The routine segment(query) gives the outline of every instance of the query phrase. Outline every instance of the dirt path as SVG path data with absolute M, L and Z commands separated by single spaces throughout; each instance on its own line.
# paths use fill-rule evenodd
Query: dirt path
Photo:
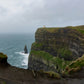
M 7 67 L 0 67 L 0 84 L 84 84 L 84 79 L 58 79 L 60 80 L 55 79 L 51 79 L 47 77 L 45 76 L 47 75 L 39 74 L 39 72 L 37 77 L 34 77 L 34 75 L 32 71 L 18 68 L 10 66 Z

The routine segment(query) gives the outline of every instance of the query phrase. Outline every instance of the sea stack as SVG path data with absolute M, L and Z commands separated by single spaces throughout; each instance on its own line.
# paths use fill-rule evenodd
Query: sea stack
M 24 53 L 27 54 L 28 52 L 27 46 L 25 45 L 24 49 Z

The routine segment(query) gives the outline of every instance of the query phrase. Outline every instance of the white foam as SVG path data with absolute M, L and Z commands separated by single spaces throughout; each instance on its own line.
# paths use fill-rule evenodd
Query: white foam
M 15 53 L 23 56 L 22 65 L 23 66 L 27 66 L 28 64 L 28 60 L 29 54 L 30 53 L 26 54 L 22 52 L 15 52 Z

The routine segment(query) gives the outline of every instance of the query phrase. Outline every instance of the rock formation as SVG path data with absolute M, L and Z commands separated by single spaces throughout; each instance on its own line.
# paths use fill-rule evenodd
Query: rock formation
M 24 53 L 27 54 L 28 52 L 27 46 L 25 45 L 24 49 Z
M 61 67 L 65 67 L 65 63 L 66 65 L 67 61 L 71 61 L 76 59 L 80 57 L 84 54 L 84 26 L 75 26 L 77 27 L 73 27 L 57 28 L 40 28 L 36 31 L 35 36 L 35 43 L 32 44 L 31 50 L 29 58 L 29 64 L 28 66 L 30 70 L 42 70 L 42 69 L 46 71 L 50 70 L 53 71 L 60 72 L 61 68 L 62 70 L 65 69 Z M 56 59 L 61 60 L 57 62 L 57 61 L 54 60 L 58 60 Z M 61 61 L 61 65 L 59 66 L 60 61 Z M 64 60 L 66 61 L 63 61 Z
M 8 58 L 5 54 L 1 53 L 0 54 L 0 66 L 7 65 L 5 66 L 9 65 L 7 62 L 7 58 Z
M 30 70 L 20 69 L 22 68 L 17 68 L 13 66 L 6 66 L 10 64 L 7 63 L 7 56 L 2 53 L 0 53 L 0 84 L 84 84 L 84 49 L 84 41 L 83 37 L 84 31 L 84 26 L 77 26 L 79 27 L 74 27 L 60 28 L 62 29 L 56 28 L 51 28 L 39 29 L 37 30 L 35 38 L 36 38 L 36 42 L 32 44 L 32 47 L 29 58 L 29 65 L 28 65 Z

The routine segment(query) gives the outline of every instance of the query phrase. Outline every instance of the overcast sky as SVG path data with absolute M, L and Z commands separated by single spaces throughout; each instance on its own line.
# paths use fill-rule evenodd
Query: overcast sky
M 84 25 L 84 0 L 0 0 L 0 33 L 31 33 L 35 32 L 37 28 L 42 27 L 44 25 L 46 25 L 48 27 L 55 27 L 75 25 Z

